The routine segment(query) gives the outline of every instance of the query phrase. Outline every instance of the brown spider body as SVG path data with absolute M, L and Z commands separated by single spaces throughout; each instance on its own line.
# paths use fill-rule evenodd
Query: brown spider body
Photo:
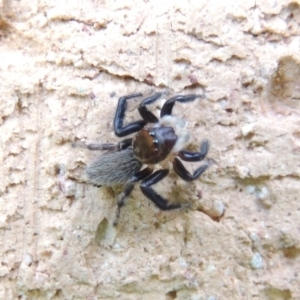
M 156 164 L 164 160 L 168 156 L 175 144 L 178 138 L 173 128 L 171 127 L 150 127 L 143 129 L 137 134 L 133 140 L 133 146 L 134 152 L 136 156 L 142 163 L 147 164 Z

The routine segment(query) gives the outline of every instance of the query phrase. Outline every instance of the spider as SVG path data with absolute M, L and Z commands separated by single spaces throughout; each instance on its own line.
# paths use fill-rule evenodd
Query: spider
M 170 170 L 166 169 L 161 169 L 154 172 L 153 165 L 157 164 L 165 160 L 172 160 L 173 167 L 176 173 L 185 181 L 192 181 L 197 179 L 207 168 L 209 164 L 203 164 L 191 175 L 181 161 L 194 162 L 203 160 L 208 153 L 209 145 L 208 140 L 203 140 L 200 146 L 200 152 L 191 152 L 183 149 L 189 139 L 189 134 L 186 128 L 187 122 L 172 115 L 172 110 L 175 102 L 179 102 L 183 103 L 193 101 L 201 96 L 192 94 L 188 95 L 177 95 L 167 100 L 162 107 L 159 119 L 147 109 L 147 105 L 151 104 L 161 97 L 162 93 L 156 93 L 142 100 L 138 108 L 140 114 L 142 119 L 124 126 L 125 112 L 127 108 L 127 100 L 142 96 L 141 92 L 120 97 L 114 119 L 114 131 L 116 136 L 123 137 L 136 133 L 133 138 L 127 138 L 116 144 L 109 143 L 105 144 L 85 144 L 81 146 L 90 150 L 106 150 L 107 152 L 98 157 L 87 166 L 86 171 L 88 182 L 98 187 L 105 186 L 110 186 L 121 184 L 125 186 L 123 192 L 118 196 L 117 203 L 117 210 L 114 225 L 116 225 L 119 217 L 121 208 L 124 204 L 125 198 L 129 196 L 134 187 L 134 183 L 141 181 L 140 188 L 143 194 L 162 210 L 169 210 L 178 209 L 184 205 L 177 203 L 168 203 L 168 200 L 156 193 L 152 186 L 167 176 Z M 149 165 L 146 168 L 142 169 L 143 164 Z

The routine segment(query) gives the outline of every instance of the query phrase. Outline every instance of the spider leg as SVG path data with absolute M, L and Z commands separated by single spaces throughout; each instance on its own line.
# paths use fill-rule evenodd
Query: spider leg
M 121 208 L 124 204 L 125 198 L 129 196 L 132 191 L 134 187 L 134 184 L 130 182 L 130 183 L 127 184 L 123 192 L 118 196 L 117 205 L 117 209 L 115 219 L 113 225 L 115 226 L 117 225 L 118 219 L 120 215 Z
M 154 184 L 158 182 L 168 175 L 169 171 L 170 170 L 164 169 L 157 171 L 142 181 L 140 185 L 141 190 L 145 196 L 153 202 L 158 207 L 162 210 L 171 210 L 176 209 L 182 207 L 182 205 L 180 204 L 168 204 L 168 200 L 164 198 L 156 193 L 151 187 Z
M 146 121 L 142 120 L 136 121 L 125 126 L 124 125 L 124 119 L 125 113 L 127 106 L 127 100 L 133 98 L 140 97 L 143 95 L 140 93 L 136 93 L 138 94 L 133 94 L 129 95 L 119 98 L 117 109 L 115 114 L 114 123 L 114 131 L 116 135 L 116 136 L 121 137 L 134 133 L 140 130 L 146 125 Z
M 117 207 L 116 215 L 115 220 L 113 224 L 115 227 L 117 224 L 117 222 L 120 215 L 121 208 L 124 204 L 125 199 L 129 196 L 132 191 L 134 187 L 134 183 L 145 178 L 149 176 L 153 171 L 154 170 L 149 167 L 146 168 L 138 172 L 134 175 L 130 181 L 126 186 L 123 192 L 118 196 Z
M 179 158 L 175 157 L 174 161 L 173 162 L 173 167 L 175 171 L 183 180 L 188 181 L 192 181 L 198 179 L 202 174 L 208 167 L 210 165 L 206 164 L 205 164 L 201 166 L 197 169 L 195 171 L 193 174 L 193 175 L 189 173 L 182 163 Z
M 161 93 L 155 93 L 155 94 L 151 96 L 144 99 L 141 103 L 138 108 L 140 114 L 144 120 L 145 121 L 148 123 L 156 123 L 158 122 L 158 118 L 151 112 L 147 109 L 146 105 L 152 104 L 154 102 L 159 98 L 161 97 Z
M 112 143 L 96 144 L 94 143 L 90 144 L 86 144 L 82 142 L 74 142 L 72 143 L 72 147 L 79 147 L 88 149 L 92 151 L 106 150 L 109 151 L 118 151 L 123 150 L 131 146 L 132 142 L 132 138 L 127 138 L 129 139 L 124 139 L 124 140 L 118 143 Z
M 185 150 L 181 150 L 178 155 L 182 160 L 190 162 L 194 162 L 203 160 L 206 156 L 208 152 L 209 148 L 209 143 L 207 139 L 204 139 L 201 144 L 200 147 L 200 152 L 192 152 Z
M 178 95 L 171 98 L 166 101 L 163 106 L 161 111 L 160 116 L 162 117 L 166 115 L 171 115 L 172 113 L 173 105 L 174 107 L 175 102 L 179 102 L 183 103 L 193 101 L 197 98 L 202 97 L 199 95 L 192 94 L 188 95 Z
M 192 181 L 200 177 L 203 172 L 207 169 L 209 165 L 205 164 L 199 167 L 193 174 L 193 175 L 189 173 L 180 160 L 176 157 L 173 162 L 173 167 L 175 171 L 183 180 L 188 181 Z M 182 160 L 192 162 L 200 161 L 204 159 L 208 152 L 209 148 L 209 143 L 207 139 L 204 139 L 201 144 L 200 147 L 200 152 L 192 152 L 185 150 L 181 150 L 178 155 Z

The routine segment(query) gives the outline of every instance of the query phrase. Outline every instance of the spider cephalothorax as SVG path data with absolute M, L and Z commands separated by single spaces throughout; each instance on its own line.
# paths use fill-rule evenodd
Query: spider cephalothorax
M 151 128 L 146 128 L 137 133 L 133 141 L 133 146 L 134 152 L 136 156 L 142 163 L 147 164 L 155 164 L 165 159 L 171 151 L 175 144 L 178 138 L 173 128 L 171 127 L 149 127 Z
M 199 97 L 198 95 L 180 95 L 173 97 L 166 101 L 161 110 L 160 119 L 147 109 L 146 105 L 153 103 L 161 96 L 161 93 L 157 93 L 141 101 L 138 109 L 142 119 L 124 126 L 124 118 L 127 105 L 127 100 L 137 97 L 141 97 L 143 94 L 134 94 L 122 97 L 119 100 L 114 122 L 114 131 L 117 136 L 121 137 L 136 133 L 135 137 L 125 139 L 117 144 L 93 144 L 85 145 L 85 147 L 91 150 L 107 150 L 108 152 L 98 157 L 87 167 L 86 171 L 89 182 L 96 186 L 111 186 L 117 184 L 125 184 L 124 192 L 118 196 L 118 203 L 117 218 L 126 197 L 131 193 L 135 182 L 142 180 L 140 187 L 144 195 L 152 201 L 162 210 L 170 210 L 182 207 L 182 205 L 178 203 L 169 204 L 167 200 L 155 192 L 151 186 L 164 178 L 169 173 L 169 169 L 161 169 L 153 172 L 153 168 L 149 166 L 141 170 L 143 164 L 151 165 L 156 164 L 168 158 L 172 161 L 173 167 L 176 173 L 185 181 L 191 181 L 197 179 L 207 168 L 209 164 L 204 164 L 197 169 L 193 174 L 190 174 L 184 166 L 181 161 L 200 161 L 204 159 L 210 147 L 206 139 L 201 143 L 199 152 L 191 152 L 183 149 L 189 140 L 189 134 L 186 127 L 187 123 L 183 120 L 171 115 L 175 102 L 187 102 L 192 101 Z

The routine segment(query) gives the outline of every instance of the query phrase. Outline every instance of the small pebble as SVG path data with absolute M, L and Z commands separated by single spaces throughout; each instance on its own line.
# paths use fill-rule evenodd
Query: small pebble
M 257 198 L 261 200 L 267 198 L 265 197 L 269 196 L 269 191 L 267 187 L 263 187 L 259 189 L 256 193 Z
M 251 185 L 248 185 L 246 188 L 246 192 L 249 194 L 254 194 L 256 190 L 255 186 Z
M 217 200 L 213 202 L 212 206 L 207 213 L 208 213 L 210 217 L 219 217 L 223 215 L 225 208 L 224 204 L 220 201 Z
M 49 62 L 55 62 L 56 58 L 56 54 L 55 53 L 50 51 L 46 56 L 46 61 Z
M 250 263 L 252 268 L 255 269 L 257 269 L 262 268 L 263 264 L 263 259 L 261 255 L 257 252 L 253 255 L 253 256 Z
M 259 240 L 259 237 L 256 232 L 252 232 L 252 234 L 251 232 L 249 236 L 252 241 L 255 242 Z
M 66 197 L 70 197 L 75 195 L 76 191 L 76 183 L 74 181 L 63 178 L 65 177 L 60 177 L 59 180 L 59 187 L 62 192 Z
M 241 131 L 242 135 L 245 136 L 249 135 L 249 134 L 254 132 L 254 130 L 255 124 L 253 123 L 252 123 L 242 126 Z
M 187 262 L 186 261 L 183 257 L 180 257 L 178 260 L 180 267 L 185 268 L 189 267 L 188 266 Z
M 30 266 L 32 264 L 33 260 L 32 256 L 30 254 L 26 253 L 24 256 L 23 261 L 26 265 Z

